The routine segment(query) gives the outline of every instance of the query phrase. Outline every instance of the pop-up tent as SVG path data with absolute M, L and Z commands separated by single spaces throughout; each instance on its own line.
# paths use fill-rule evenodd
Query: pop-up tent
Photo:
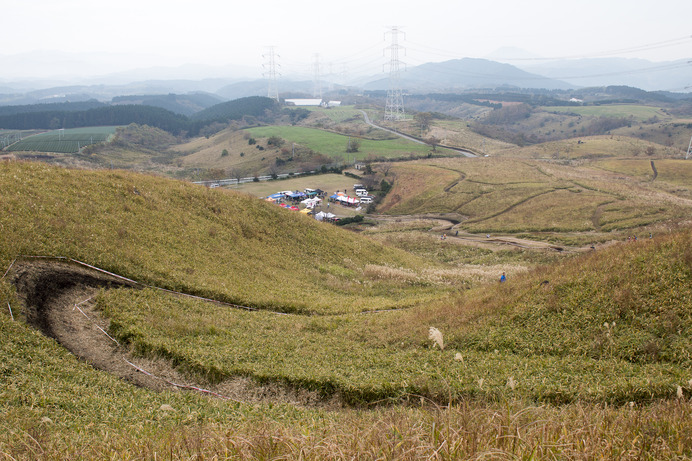
M 311 198 L 301 201 L 302 205 L 303 204 L 308 208 L 313 208 L 317 205 L 321 203 L 321 199 L 319 198 Z
M 315 215 L 315 219 L 319 221 L 330 221 L 335 219 L 336 215 L 326 212 L 320 212 Z
M 343 204 L 350 205 L 354 205 L 359 203 L 359 200 L 353 197 L 341 195 L 336 198 L 336 201 L 340 202 Z
M 302 199 L 306 197 L 306 194 L 302 192 L 297 191 L 287 195 L 287 197 L 291 199 L 296 200 Z

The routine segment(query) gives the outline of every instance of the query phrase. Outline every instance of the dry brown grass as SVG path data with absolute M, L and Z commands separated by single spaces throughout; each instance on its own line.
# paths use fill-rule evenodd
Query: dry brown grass
M 280 420 L 253 418 L 221 425 L 183 425 L 157 430 L 144 439 L 140 434 L 117 430 L 103 430 L 102 438 L 66 440 L 53 431 L 49 422 L 23 432 L 17 432 L 14 444 L 0 445 L 0 454 L 7 459 L 164 459 L 335 460 L 373 459 L 390 460 L 476 460 L 485 459 L 580 460 L 603 459 L 638 460 L 689 459 L 692 454 L 692 405 L 689 400 L 660 401 L 644 407 L 638 405 L 617 407 L 577 404 L 559 407 L 530 405 L 517 401 L 495 404 L 467 402 L 451 406 L 429 406 L 345 412 L 296 420 L 289 416 Z

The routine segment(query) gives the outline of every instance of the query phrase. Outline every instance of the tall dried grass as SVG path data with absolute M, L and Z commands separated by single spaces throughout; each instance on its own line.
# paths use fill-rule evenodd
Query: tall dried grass
M 509 401 L 503 404 L 485 404 L 481 402 L 464 402 L 458 405 L 436 407 L 379 409 L 367 412 L 349 411 L 326 415 L 312 413 L 287 415 L 271 420 L 255 415 L 245 419 L 233 419 L 223 423 L 183 424 L 156 428 L 143 426 L 137 432 L 115 427 L 91 432 L 83 431 L 65 437 L 56 426 L 49 423 L 14 432 L 12 442 L 0 435 L 0 454 L 11 459 L 149 459 L 348 460 L 359 459 L 436 460 L 481 459 L 583 460 L 587 459 L 656 460 L 689 459 L 692 449 L 692 404 L 687 400 L 659 402 L 644 407 L 627 405 L 620 407 L 576 404 L 560 407 L 536 406 L 519 401 Z

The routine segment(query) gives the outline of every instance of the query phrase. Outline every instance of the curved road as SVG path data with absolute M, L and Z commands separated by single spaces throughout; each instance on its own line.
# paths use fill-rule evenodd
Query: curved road
M 429 144 L 421 140 L 388 128 L 382 127 L 373 123 L 369 118 L 367 114 L 364 110 L 358 110 L 363 114 L 365 123 L 375 128 L 389 132 L 398 136 L 417 143 L 427 145 Z M 462 149 L 448 146 L 437 145 L 439 146 L 448 149 L 456 151 L 470 158 L 477 157 L 477 155 L 467 150 Z

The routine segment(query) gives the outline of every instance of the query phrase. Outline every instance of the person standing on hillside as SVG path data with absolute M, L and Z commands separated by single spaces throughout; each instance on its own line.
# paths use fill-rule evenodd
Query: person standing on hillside
M 500 281 L 501 283 L 506 281 L 506 277 L 505 272 L 503 272 L 500 278 Z

